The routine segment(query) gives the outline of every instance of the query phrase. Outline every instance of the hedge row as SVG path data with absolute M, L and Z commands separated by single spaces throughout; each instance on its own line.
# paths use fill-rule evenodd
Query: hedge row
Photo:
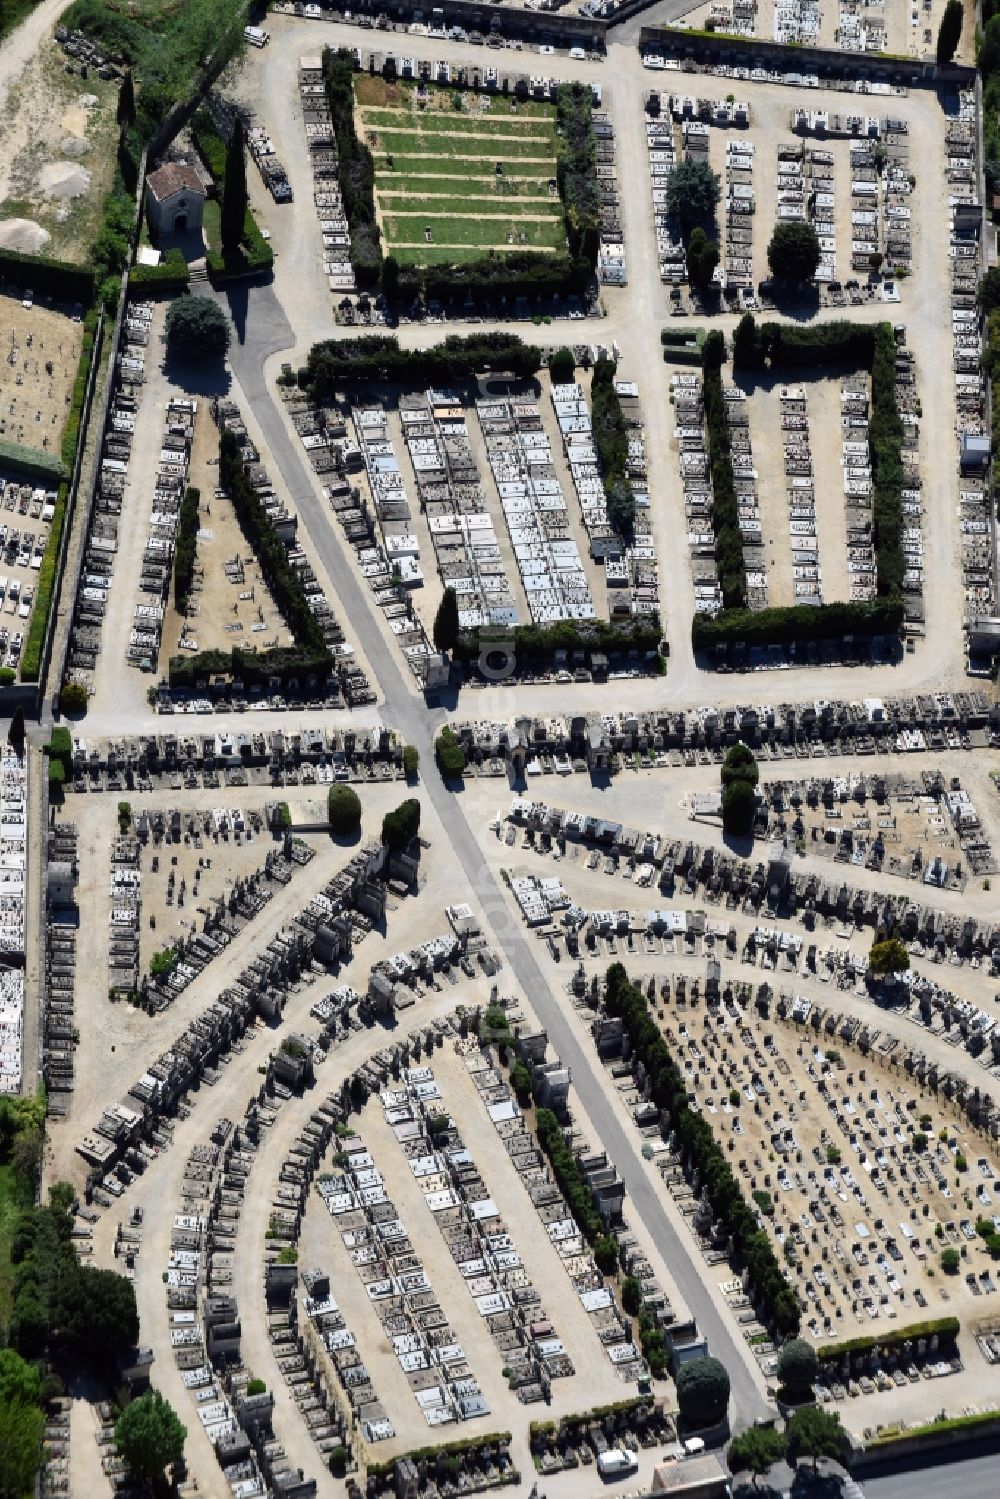
M 566 1140 L 555 1114 L 545 1108 L 538 1108 L 535 1117 L 535 1126 L 538 1140 L 548 1159 L 557 1183 L 564 1196 L 576 1222 L 588 1243 L 595 1251 L 595 1261 L 602 1273 L 613 1273 L 617 1268 L 622 1253 L 617 1238 L 609 1228 L 595 1206 L 591 1189 Z M 665 1338 L 649 1308 L 642 1304 L 638 1317 L 639 1341 L 652 1374 L 660 1378 L 667 1372 L 668 1356 Z
M 695 651 L 709 651 L 720 645 L 728 646 L 740 643 L 752 646 L 798 642 L 843 640 L 846 636 L 868 638 L 878 635 L 897 635 L 905 617 L 902 600 L 896 597 L 865 602 L 836 601 L 819 606 L 804 605 L 770 608 L 759 611 L 744 609 L 725 610 L 714 617 L 696 613 L 692 622 L 692 643 Z
M 22 682 L 38 682 L 41 665 L 41 657 L 51 608 L 69 496 L 69 482 L 63 481 L 58 487 L 51 524 L 35 590 L 35 598 L 21 662 L 20 674 Z M 83 404 L 92 361 L 99 314 L 91 308 L 85 316 L 81 352 L 67 416 L 61 439 L 61 455 L 65 469 L 71 469 L 75 463 L 78 443 L 82 440 L 81 428 Z
M 593 95 L 589 86 L 579 82 L 559 84 L 555 94 L 556 115 L 560 138 L 557 160 L 557 184 L 563 207 L 567 241 L 571 255 L 585 259 L 592 270 L 596 266 L 600 240 L 600 198 L 596 167 L 597 148 L 593 125 Z
M 275 529 L 256 488 L 246 473 L 240 448 L 234 432 L 224 428 L 220 435 L 219 483 L 230 499 L 238 522 L 251 547 L 276 604 L 297 645 L 319 652 L 326 651 L 321 627 L 311 609 L 299 575 L 290 562 L 288 550 Z
M 185 612 L 193 583 L 199 525 L 199 512 L 200 492 L 198 488 L 190 486 L 186 489 L 180 509 L 174 559 L 174 601 L 176 610 L 180 613 Z
M 628 472 L 628 432 L 614 381 L 617 366 L 610 360 L 601 359 L 594 366 L 591 385 L 592 429 L 598 465 L 602 478 L 610 522 L 623 536 L 630 537 L 634 527 L 635 507 L 634 491 Z
M 876 344 L 876 327 L 840 319 L 825 323 L 808 325 L 768 322 L 758 325 L 752 314 L 747 312 L 738 324 L 733 337 L 733 368 L 760 369 L 767 367 L 776 372 L 786 369 L 838 365 L 850 365 L 871 370 Z
M 465 337 L 450 335 L 431 349 L 402 349 L 394 335 L 369 335 L 352 339 L 324 341 L 311 346 L 306 366 L 299 371 L 299 383 L 321 403 L 331 398 L 336 390 L 346 383 L 379 382 L 417 388 L 485 373 L 508 373 L 518 378 L 531 378 L 542 365 L 538 348 L 523 343 L 516 335 L 502 332 L 486 332 Z
M 45 483 L 57 483 L 66 477 L 66 466 L 58 456 L 45 450 L 28 447 L 0 437 L 0 468 Z
M 35 600 L 20 666 L 20 677 L 23 682 L 38 682 L 42 650 L 52 602 L 56 571 L 68 501 L 69 485 L 64 481 L 58 488 L 52 521 L 35 589 Z
M 498 634 L 496 626 L 490 626 L 485 632 L 473 631 L 463 632 L 454 650 L 455 658 L 467 662 L 477 659 L 483 651 L 489 649 L 491 641 L 512 645 L 519 661 L 550 661 L 557 650 L 595 652 L 613 654 L 634 651 L 644 654 L 657 651 L 660 639 L 660 623 L 657 616 L 620 623 L 597 619 L 585 621 L 561 621 L 551 625 L 532 624 L 514 627 L 509 633 Z
M 904 431 L 896 396 L 896 345 L 892 326 L 881 322 L 876 328 L 872 368 L 872 406 L 869 433 L 873 486 L 873 525 L 877 575 L 877 590 L 880 597 L 898 596 L 902 591 L 907 563 L 902 548 L 902 491 L 904 486 L 903 445 Z
M 0 249 L 0 284 L 12 283 L 24 289 L 31 288 L 36 295 L 43 294 L 65 301 L 76 302 L 89 306 L 94 294 L 94 280 L 92 271 L 80 266 L 42 255 L 30 255 L 7 249 Z
M 394 287 L 383 277 L 383 288 L 387 296 L 413 297 L 419 295 L 446 303 L 468 298 L 474 301 L 524 297 L 546 299 L 585 292 L 594 269 L 584 256 L 573 257 L 566 253 L 543 254 L 528 249 L 483 256 L 479 259 L 455 264 L 443 263 L 425 267 L 399 268 Z M 392 264 L 392 257 L 387 257 L 386 265 Z
M 667 1116 L 680 1145 L 687 1172 L 697 1174 L 722 1232 L 731 1243 L 734 1259 L 747 1270 L 755 1298 L 766 1320 L 780 1337 L 797 1335 L 801 1309 L 766 1234 L 759 1229 L 755 1213 L 748 1204 L 706 1117 L 689 1108 L 687 1085 L 651 1015 L 644 994 L 632 985 L 622 964 L 614 964 L 607 973 L 606 1002 L 610 1015 L 621 1017 L 633 1054 L 642 1062 L 652 1085 L 652 1100 Z
M 731 443 L 726 413 L 721 367 L 715 361 L 715 340 L 708 337 L 702 348 L 704 404 L 712 495 L 711 519 L 715 538 L 715 556 L 725 609 L 744 609 L 747 599 L 747 583 L 731 453 Z
M 323 73 L 338 153 L 338 176 L 350 235 L 352 263 L 359 288 L 374 287 L 381 279 L 383 254 L 375 201 L 375 169 L 371 150 L 358 137 L 355 126 L 355 105 L 353 79 L 355 64 L 354 54 L 343 47 L 335 51 L 326 47 L 323 54 Z
M 960 1330 L 960 1320 L 952 1315 L 935 1319 L 929 1319 L 893 1329 L 877 1335 L 864 1335 L 832 1344 L 820 1345 L 817 1350 L 818 1357 L 822 1362 L 838 1361 L 844 1357 L 858 1353 L 868 1353 L 883 1347 L 897 1347 L 906 1342 L 937 1335 L 939 1339 L 949 1342 L 956 1339 Z
M 81 350 L 71 395 L 70 404 L 61 438 L 61 457 L 66 469 L 71 469 L 75 460 L 83 408 L 97 329 L 99 314 L 96 309 L 90 309 L 84 318 Z
M 158 265 L 135 264 L 129 272 L 129 289 L 177 293 L 181 293 L 189 289 L 189 274 L 187 264 L 181 252 L 175 248 L 167 252 L 165 259 Z
M 327 678 L 333 659 L 327 650 L 302 647 L 280 647 L 262 652 L 234 646 L 233 651 L 211 650 L 170 658 L 168 680 L 172 688 L 194 688 L 202 681 L 215 677 L 237 680 L 249 685 L 265 684 L 274 676 L 285 683 L 293 678 L 300 681 L 313 675 L 321 682 Z

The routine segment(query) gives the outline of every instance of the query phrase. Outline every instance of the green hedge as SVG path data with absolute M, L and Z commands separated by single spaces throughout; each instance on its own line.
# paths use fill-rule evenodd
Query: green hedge
M 614 964 L 607 973 L 606 1003 L 609 1014 L 621 1018 L 634 1055 L 642 1062 L 652 1085 L 651 1101 L 668 1114 L 688 1170 L 697 1172 L 714 1214 L 732 1244 L 734 1257 L 746 1269 L 764 1317 L 781 1337 L 797 1335 L 800 1319 L 800 1306 L 766 1235 L 758 1227 L 754 1211 L 747 1202 L 707 1118 L 688 1107 L 688 1086 L 670 1051 L 641 991 L 632 985 L 622 964 Z
M 186 491 L 180 508 L 178 529 L 174 557 L 174 601 L 176 610 L 182 614 L 185 610 L 192 587 L 197 550 L 197 535 L 199 528 L 199 512 L 200 492 L 198 488 L 189 486 Z
M 179 293 L 187 290 L 189 286 L 189 273 L 187 264 L 181 251 L 175 247 L 168 250 L 163 260 L 157 265 L 136 264 L 130 269 L 129 280 L 130 288 Z
M 285 683 L 293 677 L 299 679 L 312 675 L 324 680 L 329 673 L 333 659 L 327 650 L 302 647 L 280 647 L 261 652 L 235 647 L 232 651 L 210 650 L 173 657 L 169 660 L 168 679 L 171 688 L 194 688 L 201 680 L 216 676 L 239 679 L 248 684 L 265 684 L 270 677 L 275 676 Z
M 961 1328 L 958 1317 L 949 1316 L 935 1319 L 929 1319 L 893 1329 L 879 1335 L 864 1335 L 833 1344 L 821 1345 L 817 1350 L 818 1358 L 824 1362 L 834 1361 L 853 1354 L 870 1352 L 878 1348 L 898 1346 L 905 1342 L 936 1335 L 946 1341 L 955 1341 Z
M 879 1431 L 865 1443 L 865 1449 L 892 1447 L 895 1443 L 939 1435 L 954 1431 L 974 1429 L 1000 1421 L 1000 1410 L 991 1410 L 929 1422 L 915 1427 Z
M 72 390 L 69 409 L 61 436 L 61 456 L 67 470 L 71 469 L 75 460 L 83 408 L 96 334 L 99 313 L 92 308 L 85 316 L 80 356 Z
M 310 607 L 299 575 L 290 562 L 288 550 L 278 535 L 256 488 L 247 476 L 238 442 L 233 431 L 223 429 L 220 436 L 219 483 L 231 500 L 236 518 L 253 551 L 265 581 L 297 645 L 318 652 L 325 652 L 325 643 L 321 627 Z
M 904 619 L 904 607 L 901 599 L 895 597 L 862 602 L 834 602 L 818 606 L 801 605 L 752 611 L 748 609 L 728 609 L 713 617 L 696 612 L 692 622 L 692 640 L 694 651 L 708 651 L 719 645 L 731 645 L 742 642 L 750 646 L 812 641 L 842 640 L 845 636 L 864 637 L 898 634 Z
M 373 334 L 354 338 L 319 342 L 310 349 L 306 366 L 299 370 L 299 381 L 320 403 L 329 399 L 345 382 L 354 385 L 365 382 L 398 384 L 408 388 L 419 388 L 485 373 L 509 373 L 520 378 L 530 378 L 542 367 L 539 348 L 523 343 L 514 333 L 488 332 L 466 336 L 448 335 L 440 344 L 428 349 L 402 349 L 394 336 Z
M 571 255 L 585 259 L 592 270 L 596 267 L 600 241 L 600 197 L 596 168 L 597 150 L 593 124 L 593 95 L 589 86 L 580 82 L 559 84 L 555 93 L 556 116 L 560 139 L 557 157 L 557 185 L 563 205 L 566 233 Z
M 43 482 L 58 483 L 67 476 L 67 466 L 58 456 L 41 449 L 34 449 L 0 437 L 0 468 Z
M 628 472 L 628 434 L 620 401 L 614 383 L 616 364 L 609 360 L 600 358 L 594 366 L 591 386 L 592 428 L 597 460 L 607 502 L 609 519 L 616 530 L 628 539 L 634 530 L 635 500 L 633 488 Z
M 556 650 L 595 652 L 618 654 L 635 650 L 641 654 L 657 651 L 661 636 L 659 619 L 656 615 L 621 623 L 597 619 L 585 621 L 562 621 L 549 625 L 532 624 L 514 627 L 510 632 L 499 632 L 495 626 L 484 627 L 483 631 L 463 632 L 454 649 L 455 658 L 466 662 L 475 661 L 492 642 L 513 643 L 515 654 L 523 661 L 550 661 Z
M 69 495 L 69 484 L 64 480 L 58 487 L 52 520 L 35 589 L 35 598 L 20 667 L 20 677 L 23 682 L 38 682 L 41 665 L 41 657 L 51 608 Z M 61 448 L 64 467 L 69 470 L 75 464 L 77 445 L 82 440 L 81 427 L 83 403 L 93 355 L 99 314 L 92 308 L 85 317 L 81 353 L 61 442 Z
M 703 388 L 709 465 L 712 489 L 711 519 L 715 540 L 715 556 L 725 609 L 744 609 L 747 599 L 747 583 L 731 453 L 731 443 L 727 419 L 721 368 L 714 361 L 714 340 L 706 340 L 703 346 Z
M 24 289 L 31 288 L 36 295 L 45 294 L 63 301 L 78 302 L 88 307 L 94 295 L 94 280 L 92 270 L 45 255 L 30 255 L 6 249 L 0 249 L 0 283 L 12 282 Z
M 334 50 L 326 48 L 323 53 L 323 74 L 337 148 L 339 182 L 350 235 L 350 256 L 359 288 L 373 287 L 380 281 L 383 264 L 383 252 L 375 202 L 375 170 L 372 152 L 356 133 L 354 85 L 355 60 L 353 53 L 345 48 Z
M 42 651 L 52 600 L 57 565 L 68 500 L 69 484 L 63 481 L 58 490 L 50 530 L 36 584 L 35 599 L 20 667 L 20 677 L 23 682 L 38 682 Z

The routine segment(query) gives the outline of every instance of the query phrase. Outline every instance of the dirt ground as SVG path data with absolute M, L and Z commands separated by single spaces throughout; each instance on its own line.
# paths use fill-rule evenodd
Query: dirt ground
M 65 73 L 65 55 L 53 41 L 45 41 L 10 92 L 0 124 L 0 243 L 6 243 L 4 222 L 20 219 L 43 230 L 40 244 L 11 243 L 10 248 L 42 249 L 57 256 L 85 264 L 100 225 L 104 199 L 112 184 L 115 162 L 117 86 L 91 75 L 86 79 Z
M 175 610 L 172 589 L 169 595 L 160 653 L 161 672 L 165 672 L 170 657 L 177 654 L 182 638 L 189 650 L 231 649 L 236 644 L 249 648 L 291 644 L 291 636 L 277 608 L 228 500 L 215 493 L 218 483 L 218 433 L 207 401 L 202 401 L 197 412 L 188 483 L 200 490 L 200 527 L 197 546 L 194 593 L 183 618 Z
M 4 295 L 0 300 L 0 438 L 59 457 L 61 435 L 77 372 L 84 327 L 64 310 L 35 302 L 26 308 L 19 297 Z

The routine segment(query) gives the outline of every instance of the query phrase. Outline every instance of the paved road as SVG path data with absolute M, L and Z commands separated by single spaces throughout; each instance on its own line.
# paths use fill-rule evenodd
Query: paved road
M 226 299 L 238 333 L 230 364 L 339 601 L 339 613 L 365 656 L 379 688 L 386 718 L 432 764 L 434 730 L 445 714 L 428 710 L 387 637 L 350 557 L 330 523 L 327 509 L 273 390 L 274 357 L 299 358 L 317 334 L 336 333 L 326 322 L 330 306 L 314 252 L 277 227 L 275 287 L 235 290 Z M 624 192 L 623 205 L 630 272 L 627 292 L 607 295 L 609 318 L 587 333 L 628 347 L 649 408 L 647 435 L 651 485 L 660 498 L 654 519 L 666 626 L 674 647 L 667 684 L 627 683 L 641 701 L 712 697 L 721 687 L 696 668 L 688 636 L 692 588 L 686 549 L 678 544 L 679 484 L 667 437 L 668 389 L 658 338 L 663 302 L 651 222 L 642 103 L 645 80 L 635 49 L 617 42 L 604 68 L 553 57 L 551 72 L 600 77 L 614 110 Z M 735 1326 L 720 1311 L 651 1183 L 633 1140 L 604 1093 L 588 1044 L 577 1039 L 560 996 L 551 990 L 490 869 L 485 865 L 464 812 L 462 795 L 449 792 L 432 771 L 424 786 L 455 853 L 464 888 L 472 887 L 512 968 L 562 1060 L 571 1067 L 579 1101 L 625 1181 L 634 1208 L 662 1253 L 691 1312 L 732 1373 L 734 1422 L 743 1425 L 764 1407 L 763 1384 Z M 924 408 L 947 420 L 948 396 L 928 342 L 948 336 L 944 312 L 924 303 L 929 282 L 920 274 L 910 292 L 922 381 L 931 400 Z M 287 89 L 300 52 L 333 39 L 330 26 L 275 20 L 269 79 L 279 71 Z M 929 273 L 940 245 L 943 204 L 929 187 L 919 227 L 919 269 Z M 937 545 L 942 580 L 952 584 L 955 564 L 948 504 L 933 505 L 926 541 Z M 945 432 L 929 453 L 928 481 L 941 479 L 940 493 L 954 492 L 954 434 Z M 952 629 L 945 629 L 917 666 L 911 657 L 901 675 L 932 669 L 939 678 L 944 652 L 960 648 Z M 516 690 L 503 689 L 467 712 L 512 717 Z M 436 341 L 444 330 L 424 327 L 401 330 L 401 341 L 411 344 Z M 408 38 L 408 50 L 447 52 L 447 45 L 423 38 Z M 557 342 L 557 330 L 524 326 L 525 336 Z M 949 586 L 928 601 L 928 624 L 934 623 Z M 684 0 L 668 0 L 661 12 L 683 14 Z M 782 693 L 796 695 L 788 673 L 782 679 Z M 574 687 L 572 705 L 579 711 L 583 696 Z M 549 711 L 557 711 L 556 694 L 545 697 Z M 823 690 L 836 695 L 834 681 L 826 677 Z M 814 691 L 811 680 L 801 678 L 805 696 Z M 348 40 L 351 28 L 338 28 L 338 39 Z M 273 116 L 273 104 L 261 97 L 261 107 Z M 848 693 L 856 696 L 859 682 L 854 675 Z M 462 61 L 473 61 L 470 50 L 462 48 Z M 883 309 L 865 309 L 863 316 L 877 316 Z
M 763 1407 L 763 1383 L 750 1364 L 739 1332 L 725 1321 L 690 1257 L 690 1245 L 681 1240 L 651 1185 L 635 1145 L 604 1096 L 590 1054 L 575 1038 L 563 1011 L 563 1000 L 550 989 L 519 926 L 514 922 L 495 877 L 482 858 L 462 809 L 462 795 L 450 793 L 432 769 L 423 784 L 461 865 L 463 884 L 473 888 L 516 976 L 562 1060 L 572 1069 L 574 1085 L 583 1109 L 626 1184 L 632 1204 L 669 1265 L 688 1308 L 716 1354 L 728 1365 L 733 1383 L 733 1422 L 746 1425 Z M 251 290 L 245 323 L 247 339 L 233 346 L 229 360 L 271 452 L 339 598 L 341 615 L 360 642 L 384 695 L 386 719 L 418 749 L 424 766 L 433 766 L 433 735 L 444 713 L 430 712 L 400 668 L 381 632 L 368 593 L 360 584 L 334 531 L 263 373 L 265 359 L 291 342 L 291 331 L 272 288 Z M 237 328 L 244 322 L 241 306 L 235 307 Z

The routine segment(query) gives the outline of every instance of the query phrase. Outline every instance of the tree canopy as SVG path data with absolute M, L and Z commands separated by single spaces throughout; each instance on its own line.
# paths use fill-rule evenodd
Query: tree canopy
M 575 357 L 570 349 L 564 346 L 556 350 L 549 360 L 548 367 L 551 380 L 555 384 L 563 384 L 572 382 L 575 370 Z
M 435 647 L 439 652 L 451 652 L 459 639 L 459 613 L 456 591 L 450 586 L 445 588 L 433 623 L 433 639 Z
M 128 1405 L 116 1423 L 115 1436 L 119 1451 L 132 1475 L 156 1482 L 162 1480 L 166 1468 L 179 1462 L 183 1454 L 186 1430 L 171 1406 L 157 1390 L 151 1390 Z
M 910 958 L 904 943 L 897 938 L 889 938 L 874 942 L 869 953 L 869 968 L 872 974 L 878 977 L 886 977 L 907 971 L 910 966 Z
M 328 795 L 328 818 L 332 832 L 337 835 L 347 835 L 357 832 L 361 823 L 362 804 L 357 794 L 351 787 L 341 784 L 331 786 Z
M 42 1440 L 45 1424 L 44 1412 L 41 1408 L 42 1381 L 38 1369 L 27 1362 L 11 1349 L 1 1349 L 0 1354 L 0 1499 L 20 1499 L 33 1490 L 33 1481 L 42 1460 Z
M 217 358 L 225 355 L 229 348 L 230 336 L 230 324 L 225 314 L 216 302 L 207 297 L 184 295 L 172 301 L 166 316 L 165 333 L 168 349 L 186 358 Z
M 245 134 L 242 120 L 237 114 L 227 149 L 221 208 L 221 240 L 223 251 L 238 250 L 243 237 L 244 225 L 248 202 L 245 151 Z
M 757 1480 L 785 1456 L 787 1446 L 785 1436 L 773 1427 L 753 1426 L 733 1439 L 729 1447 L 727 1458 L 730 1471 L 734 1473 L 749 1472 L 752 1476 L 753 1487 L 757 1487 Z
M 727 753 L 721 771 L 722 793 L 722 818 L 724 830 L 736 836 L 745 836 L 752 833 L 756 811 L 756 796 L 755 791 L 759 778 L 759 771 L 756 760 L 751 750 L 741 742 L 737 742 Z
M 704 229 L 699 225 L 692 230 L 686 250 L 686 262 L 689 280 L 692 286 L 701 291 L 705 291 L 711 283 L 714 272 L 720 260 L 720 252 L 718 243 L 707 236 Z
M 716 1358 L 710 1356 L 691 1360 L 681 1365 L 676 1375 L 676 1393 L 681 1416 L 693 1425 L 714 1425 L 726 1415 L 730 1392 L 730 1378 L 724 1365 Z
M 420 823 L 420 802 L 414 798 L 408 798 L 394 810 L 385 814 L 382 826 L 381 840 L 390 850 L 399 851 L 405 849 L 412 839 L 417 836 Z
M 818 1405 L 807 1405 L 794 1412 L 787 1422 L 786 1431 L 789 1452 L 797 1460 L 802 1457 L 811 1458 L 815 1472 L 822 1458 L 838 1459 L 842 1453 L 844 1435 L 839 1415 Z
M 783 1346 L 779 1355 L 777 1372 L 781 1386 L 795 1397 L 806 1397 L 811 1391 L 819 1373 L 819 1361 L 815 1348 L 804 1339 L 797 1338 L 789 1341 Z
M 814 276 L 820 261 L 820 245 L 815 229 L 810 223 L 802 220 L 780 221 L 775 227 L 767 252 L 768 262 L 773 275 L 780 279 L 799 282 L 809 280 Z
M 721 197 L 720 178 L 712 169 L 708 162 L 685 159 L 677 164 L 668 175 L 666 186 L 668 211 L 687 228 L 699 223 L 711 222 Z

